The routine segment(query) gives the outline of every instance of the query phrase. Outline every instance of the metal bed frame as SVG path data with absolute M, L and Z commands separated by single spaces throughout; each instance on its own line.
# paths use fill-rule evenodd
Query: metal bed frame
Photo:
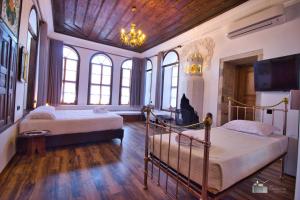
M 169 177 L 173 178 L 176 183 L 176 191 L 175 198 L 178 199 L 179 185 L 180 185 L 188 192 L 200 199 L 206 200 L 210 198 L 215 198 L 219 197 L 235 185 L 227 189 L 216 194 L 212 193 L 208 191 L 209 152 L 211 144 L 210 139 L 210 135 L 212 123 L 212 114 L 208 113 L 203 121 L 203 122 L 187 126 L 184 128 L 195 126 L 202 124 L 204 125 L 204 140 L 202 140 L 186 135 L 179 130 L 180 126 L 165 123 L 159 120 L 152 111 L 152 107 L 144 107 L 144 112 L 147 112 L 146 119 L 145 153 L 144 158 L 144 189 L 148 189 L 149 163 L 151 164 L 151 179 L 153 179 L 153 170 L 154 166 L 158 168 L 158 185 L 160 185 L 160 180 L 161 172 L 164 172 L 166 176 L 165 187 L 166 194 L 168 191 Z M 276 104 L 268 106 L 257 106 L 247 105 L 228 97 L 228 120 L 231 121 L 233 117 L 233 111 L 236 110 L 236 119 L 241 119 L 239 112 L 243 110 L 244 116 L 244 120 L 247 116 L 247 111 L 249 110 L 253 111 L 252 118 L 255 122 L 256 118 L 256 115 L 260 114 L 260 121 L 264 123 L 264 112 L 268 110 L 272 111 L 272 125 L 274 125 L 274 115 L 278 112 L 283 112 L 283 118 L 284 116 L 282 132 L 286 136 L 287 120 L 287 115 L 288 107 L 287 109 L 288 99 L 285 98 Z M 190 177 L 191 170 L 192 144 L 194 141 L 202 144 L 204 149 L 203 154 L 202 181 L 201 185 L 194 182 Z M 189 155 L 188 174 L 186 177 L 179 172 L 180 155 L 180 151 L 182 147 L 181 140 L 183 136 L 189 138 L 189 145 L 184 147 L 189 149 Z M 177 164 L 176 170 L 169 165 L 170 156 L 171 133 L 178 135 Z M 162 138 L 162 134 L 169 134 L 168 149 L 167 162 L 161 161 Z M 152 129 L 153 136 L 152 145 L 154 149 L 154 135 L 160 135 L 160 145 L 159 156 L 153 154 L 149 148 L 151 141 L 150 130 Z M 281 160 L 281 172 L 280 177 L 283 178 L 284 166 L 284 158 L 286 153 L 283 154 L 256 172 L 254 174 L 262 170 L 279 159 Z M 150 115 L 153 115 L 159 122 L 159 124 L 150 121 Z M 277 107 L 284 103 L 284 108 L 279 108 Z M 253 174 L 250 174 L 246 179 Z M 154 132 L 160 132 L 157 134 Z

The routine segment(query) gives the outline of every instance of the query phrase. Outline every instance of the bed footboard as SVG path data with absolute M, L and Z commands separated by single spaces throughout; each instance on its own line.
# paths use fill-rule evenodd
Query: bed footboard
M 152 115 L 158 120 L 159 120 L 152 111 L 150 107 L 145 107 L 143 111 L 147 113 L 146 118 L 146 129 L 145 144 L 144 167 L 144 189 L 148 189 L 149 164 L 151 164 L 151 178 L 153 178 L 153 164 L 158 168 L 158 185 L 160 185 L 160 177 L 162 171 L 166 175 L 165 190 L 168 191 L 168 178 L 171 177 L 175 180 L 176 186 L 176 198 L 178 198 L 179 185 L 183 186 L 186 190 L 192 193 L 199 198 L 206 200 L 208 199 L 208 181 L 209 159 L 209 150 L 211 145 L 210 140 L 210 133 L 212 122 L 212 114 L 210 113 L 207 114 L 203 122 L 191 125 L 189 126 L 199 126 L 199 124 L 204 124 L 205 130 L 205 135 L 203 140 L 186 135 L 180 131 L 176 126 L 161 121 L 157 124 L 150 121 L 150 115 Z M 192 149 L 194 141 L 203 146 L 203 155 L 202 178 L 201 187 L 195 188 L 191 179 L 191 171 Z M 189 149 L 189 155 L 188 172 L 187 179 L 183 179 L 180 173 L 180 157 L 183 139 L 185 142 L 184 146 Z M 170 157 L 171 134 L 175 134 L 178 139 L 177 156 L 176 160 L 177 162 L 177 167 L 173 168 L 169 165 Z M 151 142 L 150 135 L 150 126 L 156 127 L 152 129 L 160 133 L 155 136 L 160 137 L 159 148 L 159 155 L 154 155 L 149 151 L 149 146 L 153 145 L 154 150 L 154 134 Z M 167 133 L 169 137 L 168 146 L 167 160 L 165 162 L 161 160 L 162 154 L 162 135 Z

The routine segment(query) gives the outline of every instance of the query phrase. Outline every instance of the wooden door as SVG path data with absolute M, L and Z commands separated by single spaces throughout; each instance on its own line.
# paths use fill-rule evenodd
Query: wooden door
M 16 75 L 17 57 L 17 46 L 7 29 L 2 26 L 4 25 L 0 23 L 0 133 L 10 125 L 14 122 L 14 112 L 15 90 Z
M 10 40 L 7 34 L 1 30 L 0 43 L 1 47 L 0 58 L 0 131 L 6 127 L 7 123 L 7 114 L 8 110 L 6 105 L 7 105 L 8 90 L 9 72 L 9 65 L 10 45 Z
M 236 84 L 237 90 L 237 94 L 236 99 L 237 99 L 241 102 L 251 105 L 255 105 L 256 101 L 256 96 L 254 84 L 254 70 L 253 66 L 239 66 L 238 69 L 238 73 L 237 86 Z
M 256 105 L 256 96 L 254 84 L 254 70 L 253 66 L 237 66 L 237 69 L 238 77 L 236 80 L 236 84 L 237 92 L 235 98 L 236 99 L 241 102 L 248 105 Z M 247 110 L 246 117 L 245 115 L 245 111 L 246 110 L 243 109 L 239 110 L 239 119 L 252 119 L 253 114 L 251 110 Z
M 222 93 L 220 109 L 221 109 L 221 125 L 228 122 L 228 97 L 235 97 L 236 89 L 236 75 L 237 73 L 236 66 L 228 62 L 226 62 L 224 63 L 223 74 Z
M 11 44 L 11 48 L 10 63 L 9 77 L 8 90 L 8 102 L 7 107 L 8 111 L 7 118 L 8 123 L 13 123 L 14 121 L 15 103 L 15 93 L 16 83 L 17 65 L 17 61 L 18 57 L 17 56 L 18 48 L 16 43 L 12 42 Z
M 37 43 L 35 39 L 33 38 L 31 38 L 29 63 L 28 80 L 28 85 L 27 100 L 27 104 L 26 108 L 30 110 L 34 108 L 34 102 L 35 90 L 36 72 L 36 63 L 37 47 Z

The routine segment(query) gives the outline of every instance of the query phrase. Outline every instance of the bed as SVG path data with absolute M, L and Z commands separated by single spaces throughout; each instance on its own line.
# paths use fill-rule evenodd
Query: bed
M 283 113 L 284 119 L 280 130 L 270 130 L 268 135 L 251 134 L 248 127 L 237 127 L 237 129 L 225 125 L 221 127 L 211 128 L 212 118 L 209 114 L 204 121 L 205 129 L 201 130 L 178 131 L 176 127 L 165 124 L 159 128 L 151 128 L 152 123 L 150 122 L 151 108 L 146 109 L 147 113 L 147 123 L 145 149 L 145 168 L 144 185 L 147 189 L 148 163 L 150 162 L 152 167 L 151 172 L 151 178 L 153 175 L 153 166 L 158 167 L 158 183 L 160 183 L 160 173 L 163 172 L 167 175 L 166 188 L 168 188 L 168 177 L 174 178 L 176 185 L 176 196 L 177 198 L 179 184 L 199 198 L 208 199 L 208 196 L 212 198 L 220 196 L 228 189 L 240 181 L 257 172 L 280 158 L 282 163 L 288 147 L 288 137 L 285 136 L 286 130 L 287 104 L 287 99 L 282 100 L 280 103 L 272 106 L 255 106 L 239 105 L 236 100 L 233 106 L 233 99 L 229 99 L 228 111 L 230 124 L 236 124 L 240 121 L 247 123 L 261 124 L 265 127 L 274 127 L 274 113 Z M 247 120 L 237 120 L 232 119 L 232 112 L 235 108 L 237 113 L 241 110 L 247 115 L 247 109 L 254 110 L 253 119 L 254 121 L 258 112 L 262 115 L 268 110 L 268 112 L 272 111 L 272 123 L 269 125 L 263 122 L 262 117 L 260 122 L 251 122 Z M 284 108 L 275 108 L 281 104 L 284 104 Z
M 36 130 L 46 130 L 50 132 L 46 139 L 46 146 L 51 147 L 82 143 L 103 141 L 106 140 L 110 140 L 116 138 L 120 139 L 122 143 L 123 135 L 123 118 L 116 114 L 106 111 L 96 112 L 93 110 L 56 110 L 53 108 L 49 108 L 41 107 L 35 111 L 28 114 L 23 121 L 20 122 L 19 128 L 19 132 L 24 132 Z M 38 117 L 31 118 L 34 114 L 38 114 Z M 41 114 L 47 114 L 45 116 Z
M 226 129 L 221 127 L 216 128 L 212 128 L 210 140 L 212 144 L 210 148 L 208 182 L 208 188 L 209 192 L 216 193 L 220 192 L 228 188 L 237 182 L 245 178 L 251 174 L 257 171 L 275 159 L 276 159 L 286 153 L 288 144 L 288 138 L 285 136 L 275 134 L 268 137 L 263 137 Z M 201 185 L 202 179 L 202 174 L 198 171 L 202 171 L 203 153 L 203 148 L 195 146 L 192 149 L 191 166 L 190 179 Z M 179 172 L 188 178 L 189 160 L 189 146 L 182 144 L 181 149 Z M 175 139 L 177 134 L 172 133 L 171 138 L 169 166 L 175 170 L 177 166 L 178 143 Z M 167 164 L 168 161 L 168 153 L 169 135 L 167 134 L 162 135 L 161 156 L 160 160 Z M 150 137 L 150 152 L 159 159 L 160 151 L 160 136 L 158 135 Z M 183 131 L 182 134 L 192 137 L 204 139 L 204 130 L 194 130 L 190 131 Z

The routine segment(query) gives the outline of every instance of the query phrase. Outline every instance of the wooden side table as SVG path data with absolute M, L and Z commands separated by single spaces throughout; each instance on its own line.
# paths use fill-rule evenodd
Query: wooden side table
M 24 152 L 28 155 L 32 155 L 37 153 L 37 154 L 41 155 L 45 155 L 46 151 L 46 146 L 45 139 L 48 134 L 49 136 L 49 131 L 27 131 L 29 132 L 24 132 L 19 134 L 18 137 L 18 146 L 19 152 Z

